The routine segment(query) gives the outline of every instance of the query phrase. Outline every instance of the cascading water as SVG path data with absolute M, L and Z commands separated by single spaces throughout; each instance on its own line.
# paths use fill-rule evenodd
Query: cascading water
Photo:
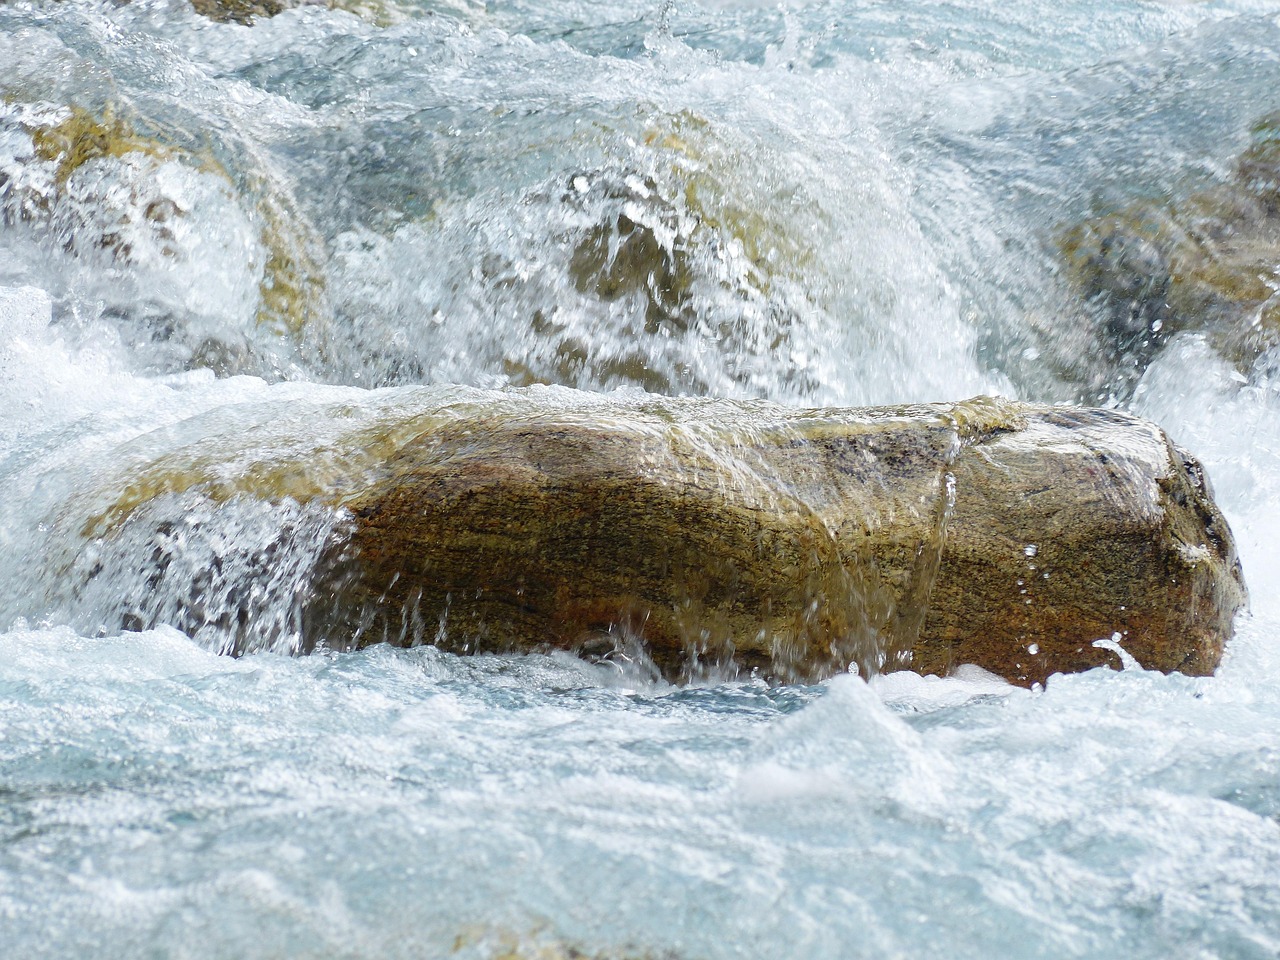
M 1280 2 L 1069 2 L 567 3 L 371 0 L 302 6 L 246 24 L 200 16 L 220 4 L 140 1 L 0 4 L 0 667 L 0 955 L 19 957 L 1271 957 L 1280 952 L 1280 562 L 1280 405 L 1274 345 L 1232 354 L 1210 330 L 1175 328 L 1148 293 L 1080 292 L 1080 271 L 1159 259 L 1141 244 L 1081 247 L 1071 230 L 1144 202 L 1201 203 L 1233 187 L 1238 161 L 1280 105 Z M 346 527 L 342 509 L 306 499 L 304 485 L 366 469 L 390 442 L 379 425 L 422 393 L 462 402 L 468 388 L 544 384 L 824 405 L 956 399 L 982 393 L 1118 405 L 1156 420 L 1203 460 L 1236 535 L 1254 600 L 1215 678 L 1098 669 L 1025 692 L 965 668 L 947 680 L 898 674 L 800 687 L 718 678 L 674 689 L 629 648 L 594 664 L 562 655 L 453 657 L 428 646 L 295 656 L 308 577 Z M 1280 264 L 1260 262 L 1256 329 L 1265 331 Z

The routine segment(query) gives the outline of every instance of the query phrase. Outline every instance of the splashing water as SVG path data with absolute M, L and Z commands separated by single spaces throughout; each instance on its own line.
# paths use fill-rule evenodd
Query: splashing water
M 1280 2 L 1070 2 L 609 4 L 392 0 L 305 5 L 247 24 L 209 20 L 178 0 L 0 5 L 0 781 L 0 945 L 20 957 L 1271 957 L 1280 953 L 1280 563 L 1280 412 L 1274 347 L 1241 361 L 1202 330 L 1150 337 L 1134 350 L 1099 354 L 1097 308 L 1071 287 L 1061 237 L 1087 218 L 1143 200 L 1212 196 L 1250 141 L 1250 124 L 1280 108 Z M 593 664 L 562 655 L 458 658 L 427 647 L 296 656 L 306 583 L 347 520 L 280 465 L 306 459 L 311 479 L 368 469 L 341 438 L 367 435 L 424 386 L 464 403 L 467 388 L 542 384 L 824 405 L 954 399 L 985 392 L 1119 404 L 1159 422 L 1203 461 L 1236 534 L 1254 601 L 1214 678 L 1098 670 L 1020 691 L 970 668 L 946 679 L 897 674 L 799 687 L 717 679 L 673 689 L 631 648 Z M 213 435 L 243 440 L 234 454 L 207 444 Z

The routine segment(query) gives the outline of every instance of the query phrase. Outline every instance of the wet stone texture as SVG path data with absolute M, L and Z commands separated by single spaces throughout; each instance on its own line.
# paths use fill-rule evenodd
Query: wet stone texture
M 600 658 L 644 652 L 668 678 L 691 679 L 707 669 L 751 672 L 790 681 L 820 679 L 855 663 L 863 672 L 902 669 L 944 674 L 960 664 L 974 664 L 1026 686 L 1059 672 L 1120 663 L 1115 643 L 1146 668 L 1206 675 L 1214 670 L 1246 594 L 1233 542 L 1199 466 L 1151 423 L 1114 411 L 1033 406 L 981 398 L 961 403 L 853 410 L 794 411 L 762 404 L 644 398 L 565 405 L 540 394 L 506 394 L 428 415 L 382 463 L 320 496 L 351 511 L 353 533 L 321 563 L 304 618 L 307 643 L 348 647 L 377 642 L 432 643 L 456 651 L 565 649 Z

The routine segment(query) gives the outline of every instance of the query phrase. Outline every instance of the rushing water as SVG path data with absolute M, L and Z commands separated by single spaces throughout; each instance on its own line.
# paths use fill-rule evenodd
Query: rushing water
M 452 0 L 300 7 L 249 27 L 203 19 L 179 1 L 0 4 L 0 621 L 0 955 L 7 957 L 763 957 L 1276 957 L 1280 948 L 1280 385 L 1271 356 L 1241 370 L 1199 335 L 1176 337 L 1144 370 L 1095 360 L 1053 238 L 1103 203 L 1181 193 L 1225 175 L 1257 118 L 1280 108 L 1280 2 L 1064 2 L 558 3 Z M 1237 536 L 1253 600 L 1216 678 L 1098 670 L 1022 691 L 970 670 L 949 678 L 843 676 L 809 688 L 732 681 L 670 688 L 638 662 L 590 664 L 565 656 L 455 658 L 427 647 L 294 656 L 291 605 L 339 517 L 292 502 L 157 495 L 146 535 L 95 538 L 92 521 L 143 463 L 214 432 L 269 438 L 272 449 L 321 453 L 335 428 L 314 413 L 338 405 L 372 422 L 418 385 L 519 386 L 533 382 L 821 404 L 953 399 L 980 393 L 1121 404 L 1158 421 L 1204 461 Z M 230 615 L 253 639 L 249 656 L 222 657 Z M 99 145 L 73 162 L 56 148 L 60 129 Z

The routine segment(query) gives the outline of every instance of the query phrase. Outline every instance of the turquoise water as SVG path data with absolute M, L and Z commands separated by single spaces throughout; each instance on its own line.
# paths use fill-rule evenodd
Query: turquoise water
M 1269 958 L 1280 954 L 1280 414 L 1271 356 L 1238 371 L 1195 335 L 1175 338 L 1144 371 L 1094 364 L 1054 248 L 1056 233 L 1108 202 L 1185 193 L 1226 176 L 1255 119 L 1280 108 L 1280 3 L 949 3 L 673 4 L 400 3 L 372 20 L 311 5 L 247 27 L 207 22 L 176 1 L 0 5 L 0 649 L 0 955 L 19 957 L 681 957 Z M 323 456 L 336 428 L 314 412 L 343 404 L 352 423 L 375 423 L 424 384 L 505 387 L 533 382 L 826 405 L 952 399 L 980 393 L 1118 404 L 1156 420 L 1204 461 L 1238 539 L 1253 602 L 1213 679 L 1099 670 L 1020 691 L 970 669 L 950 678 L 840 676 L 811 688 L 716 679 L 681 689 L 657 681 L 642 661 L 592 664 L 564 656 L 458 658 L 427 648 L 293 656 L 295 599 L 341 517 L 293 503 L 162 495 L 130 535 L 97 538 L 91 523 L 140 469 L 173 450 L 229 437 L 270 437 L 269 452 Z M 125 149 L 65 170 L 40 153 L 32 133 L 77 119 L 115 117 Z M 253 637 L 249 656 L 221 657 L 232 620 Z M 615 266 L 619 254 L 670 279 L 661 290 Z

